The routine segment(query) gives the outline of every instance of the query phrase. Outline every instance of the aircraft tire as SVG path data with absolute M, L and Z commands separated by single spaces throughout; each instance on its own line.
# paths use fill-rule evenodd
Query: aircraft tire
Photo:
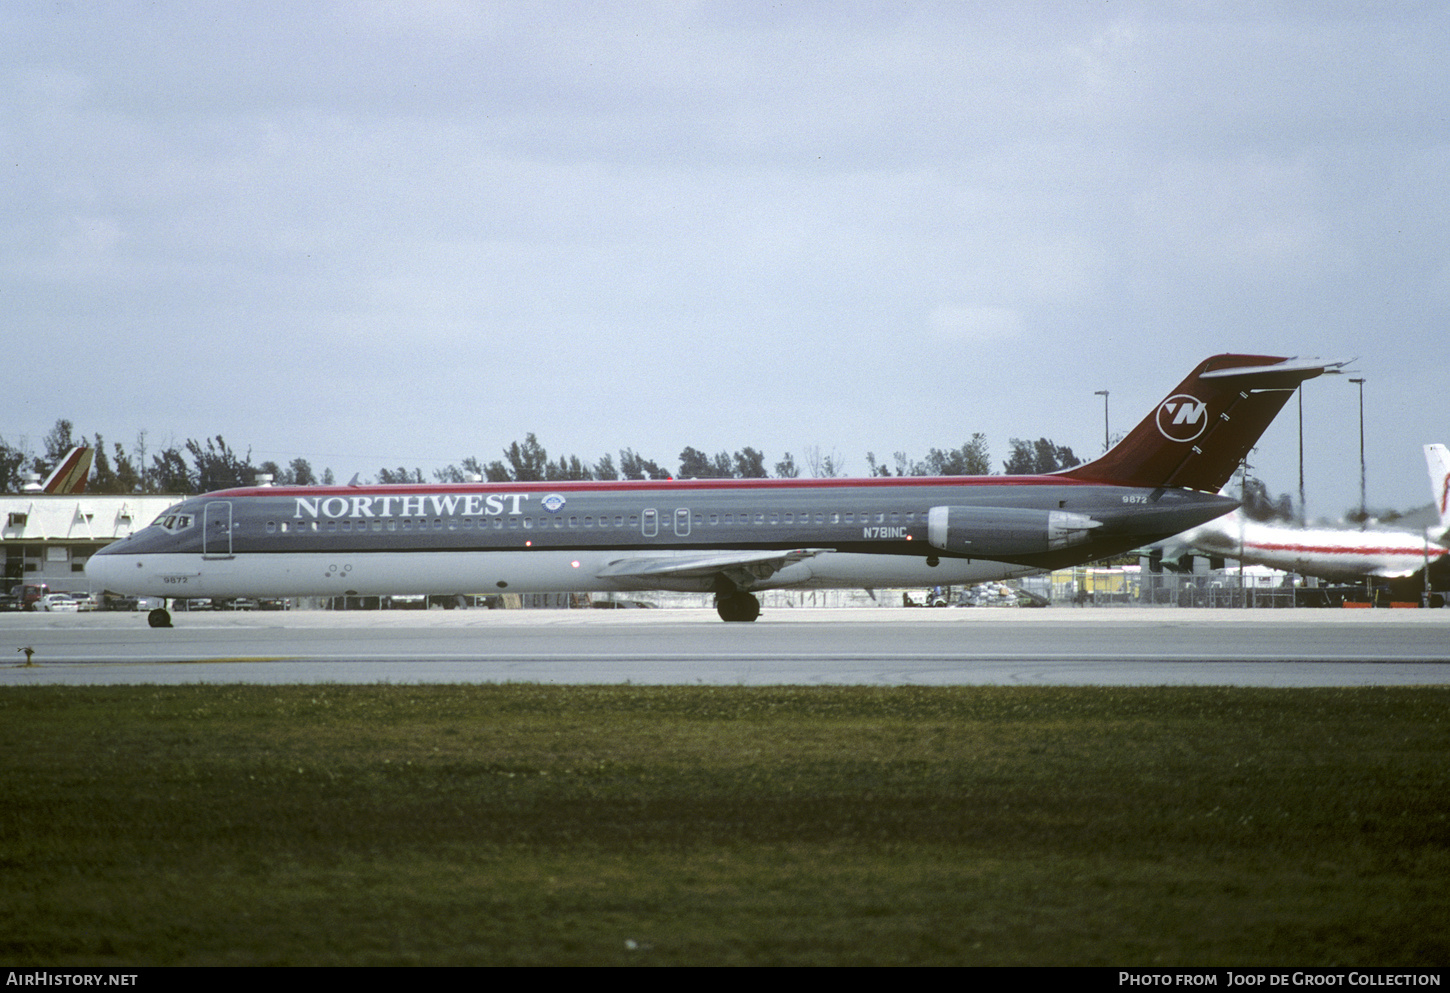
M 151 628 L 169 628 L 172 626 L 169 612 L 163 608 L 157 608 L 150 611 L 148 615 L 148 623 Z
M 756 597 L 747 593 L 735 593 L 717 598 L 717 611 L 722 620 L 728 622 L 754 622 L 760 614 L 760 604 Z

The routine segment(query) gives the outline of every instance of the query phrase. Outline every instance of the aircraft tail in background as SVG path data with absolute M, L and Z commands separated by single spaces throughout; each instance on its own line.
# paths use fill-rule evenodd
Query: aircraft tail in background
M 1091 482 L 1144 487 L 1178 487 L 1217 493 L 1228 481 L 1244 457 L 1302 382 L 1325 373 L 1339 372 L 1348 362 L 1249 355 L 1223 354 L 1205 360 L 1117 445 L 1094 461 L 1057 473 L 1068 478 Z
M 1450 529 L 1450 451 L 1442 444 L 1430 444 L 1424 446 L 1433 497 L 1442 529 Z
M 69 451 L 40 487 L 42 493 L 59 495 L 70 494 L 79 494 L 85 491 L 94 455 L 94 450 L 84 446 L 76 446 Z

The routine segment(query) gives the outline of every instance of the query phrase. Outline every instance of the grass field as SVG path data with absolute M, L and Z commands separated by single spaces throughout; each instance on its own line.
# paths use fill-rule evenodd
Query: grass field
M 550 687 L 522 686 L 30 687 L 0 689 L 0 959 L 9 964 L 985 964 L 1446 965 L 1450 951 L 1450 688 L 1295 689 Z

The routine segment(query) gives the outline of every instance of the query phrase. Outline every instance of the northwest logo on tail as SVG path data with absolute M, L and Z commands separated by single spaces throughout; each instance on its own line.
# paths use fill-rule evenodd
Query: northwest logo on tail
M 1179 442 L 1190 442 L 1199 437 L 1208 426 L 1207 405 L 1193 396 L 1185 394 L 1176 394 L 1163 401 L 1158 409 L 1156 417 L 1159 431 L 1169 440 Z

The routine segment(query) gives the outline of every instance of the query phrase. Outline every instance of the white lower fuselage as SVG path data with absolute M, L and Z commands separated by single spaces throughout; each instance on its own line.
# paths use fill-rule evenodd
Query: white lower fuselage
M 648 580 L 600 576 L 620 553 L 594 550 L 539 550 L 511 552 L 382 552 L 241 554 L 226 558 L 206 558 L 193 554 L 155 554 L 142 557 L 93 558 L 87 570 L 94 582 L 136 594 L 176 598 L 377 595 L 402 595 L 447 592 L 470 594 L 639 591 L 647 588 L 710 593 L 711 581 L 705 578 L 659 577 Z M 988 560 L 945 559 L 930 567 L 923 558 L 828 552 L 785 567 L 752 588 L 890 588 L 974 583 L 1033 574 L 1037 569 Z

